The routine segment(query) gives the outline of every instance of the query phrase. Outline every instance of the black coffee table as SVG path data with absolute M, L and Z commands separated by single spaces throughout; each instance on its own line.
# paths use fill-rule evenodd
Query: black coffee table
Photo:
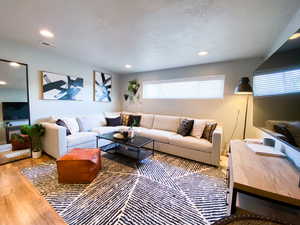
M 111 133 L 106 133 L 101 135 L 97 135 L 96 138 L 96 144 L 97 148 L 99 148 L 98 144 L 98 140 L 103 139 L 105 139 L 114 142 L 104 146 L 101 146 L 101 150 L 105 152 L 112 153 L 119 153 L 138 160 L 139 161 L 149 157 L 154 154 L 154 140 L 152 139 L 137 135 L 133 138 L 129 139 L 117 139 L 113 137 L 114 134 L 119 132 L 109 132 Z M 152 148 L 146 148 L 145 145 L 150 144 L 148 143 L 152 143 Z

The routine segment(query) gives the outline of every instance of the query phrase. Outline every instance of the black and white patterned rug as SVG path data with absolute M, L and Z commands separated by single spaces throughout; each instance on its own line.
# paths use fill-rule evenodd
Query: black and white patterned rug
M 153 158 L 137 163 L 128 158 L 119 155 L 103 154 L 102 159 L 102 169 L 95 180 L 90 185 L 74 185 L 58 184 L 57 179 L 57 174 L 55 162 L 40 165 L 36 167 L 23 169 L 22 173 L 27 176 L 54 208 L 64 219 L 68 224 L 77 225 L 131 225 L 136 224 L 147 225 L 152 224 L 164 225 L 189 224 L 194 225 L 201 224 L 210 224 L 226 216 L 226 186 L 224 180 L 224 175 L 219 169 L 192 161 L 157 152 Z

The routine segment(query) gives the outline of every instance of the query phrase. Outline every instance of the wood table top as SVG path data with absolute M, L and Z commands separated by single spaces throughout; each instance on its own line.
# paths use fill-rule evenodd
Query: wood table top
M 247 147 L 244 141 L 237 140 L 232 140 L 230 147 L 231 151 L 230 158 L 230 165 L 232 172 L 231 178 L 233 183 L 233 187 L 240 190 L 260 196 L 286 203 L 291 205 L 300 206 L 300 190 L 299 183 L 300 173 L 286 158 L 267 156 L 257 154 Z
M 8 164 L 0 167 L 0 210 L 1 214 L 0 219 L 0 224 L 3 225 L 67 225 L 63 220 L 25 177 L 20 173 L 18 168 Z

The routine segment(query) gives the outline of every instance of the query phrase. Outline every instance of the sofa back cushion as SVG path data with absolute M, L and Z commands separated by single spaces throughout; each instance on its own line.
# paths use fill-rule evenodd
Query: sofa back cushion
M 90 115 L 78 117 L 77 119 L 80 129 L 80 131 L 90 131 L 94 128 L 107 125 L 106 124 L 106 121 L 103 114 L 95 115 Z
M 176 132 L 179 126 L 180 121 L 180 117 L 170 116 L 159 115 L 155 115 L 154 118 L 153 129 L 156 129 L 170 131 Z
M 146 128 L 151 129 L 153 128 L 154 116 L 155 115 L 149 114 L 141 114 L 142 118 L 141 119 L 140 126 Z

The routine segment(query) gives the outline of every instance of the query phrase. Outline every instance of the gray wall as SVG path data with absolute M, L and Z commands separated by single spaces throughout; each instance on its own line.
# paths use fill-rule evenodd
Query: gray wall
M 119 91 L 119 82 L 118 75 L 113 74 L 112 103 L 102 103 L 93 101 L 93 70 L 108 72 L 98 67 L 91 65 L 72 59 L 58 55 L 52 52 L 51 48 L 39 47 L 32 47 L 14 42 L 15 41 L 0 40 L 0 58 L 20 62 L 27 63 L 29 67 L 29 93 L 31 113 L 31 120 L 34 122 L 52 115 L 78 115 L 98 113 L 104 111 L 116 111 L 120 110 Z M 40 71 L 46 71 L 77 76 L 84 78 L 84 101 L 67 101 L 41 100 L 41 76 Z
M 243 128 L 245 111 L 246 97 L 242 96 L 234 95 L 234 89 L 239 81 L 240 77 L 247 76 L 251 77 L 251 74 L 262 60 L 259 58 L 250 58 L 252 59 L 247 59 L 225 62 L 200 65 L 178 68 L 127 75 L 121 76 L 121 92 L 122 96 L 126 92 L 128 80 L 137 79 L 141 82 L 147 80 L 151 81 L 202 76 L 213 75 L 225 75 L 225 94 L 224 99 L 210 100 L 160 100 L 140 99 L 140 101 L 133 103 L 125 102 L 122 97 L 123 106 L 123 110 L 129 111 L 151 113 L 164 114 L 169 115 L 188 116 L 200 118 L 207 118 L 217 120 L 219 124 L 223 126 L 224 130 L 225 144 L 229 140 L 235 124 L 237 112 L 240 111 L 239 121 L 237 131 L 234 138 L 241 138 Z M 252 97 L 251 99 L 249 109 L 248 120 L 249 128 L 247 131 L 247 136 L 254 136 L 255 132 L 252 128 Z M 143 93 L 141 89 L 139 93 Z

